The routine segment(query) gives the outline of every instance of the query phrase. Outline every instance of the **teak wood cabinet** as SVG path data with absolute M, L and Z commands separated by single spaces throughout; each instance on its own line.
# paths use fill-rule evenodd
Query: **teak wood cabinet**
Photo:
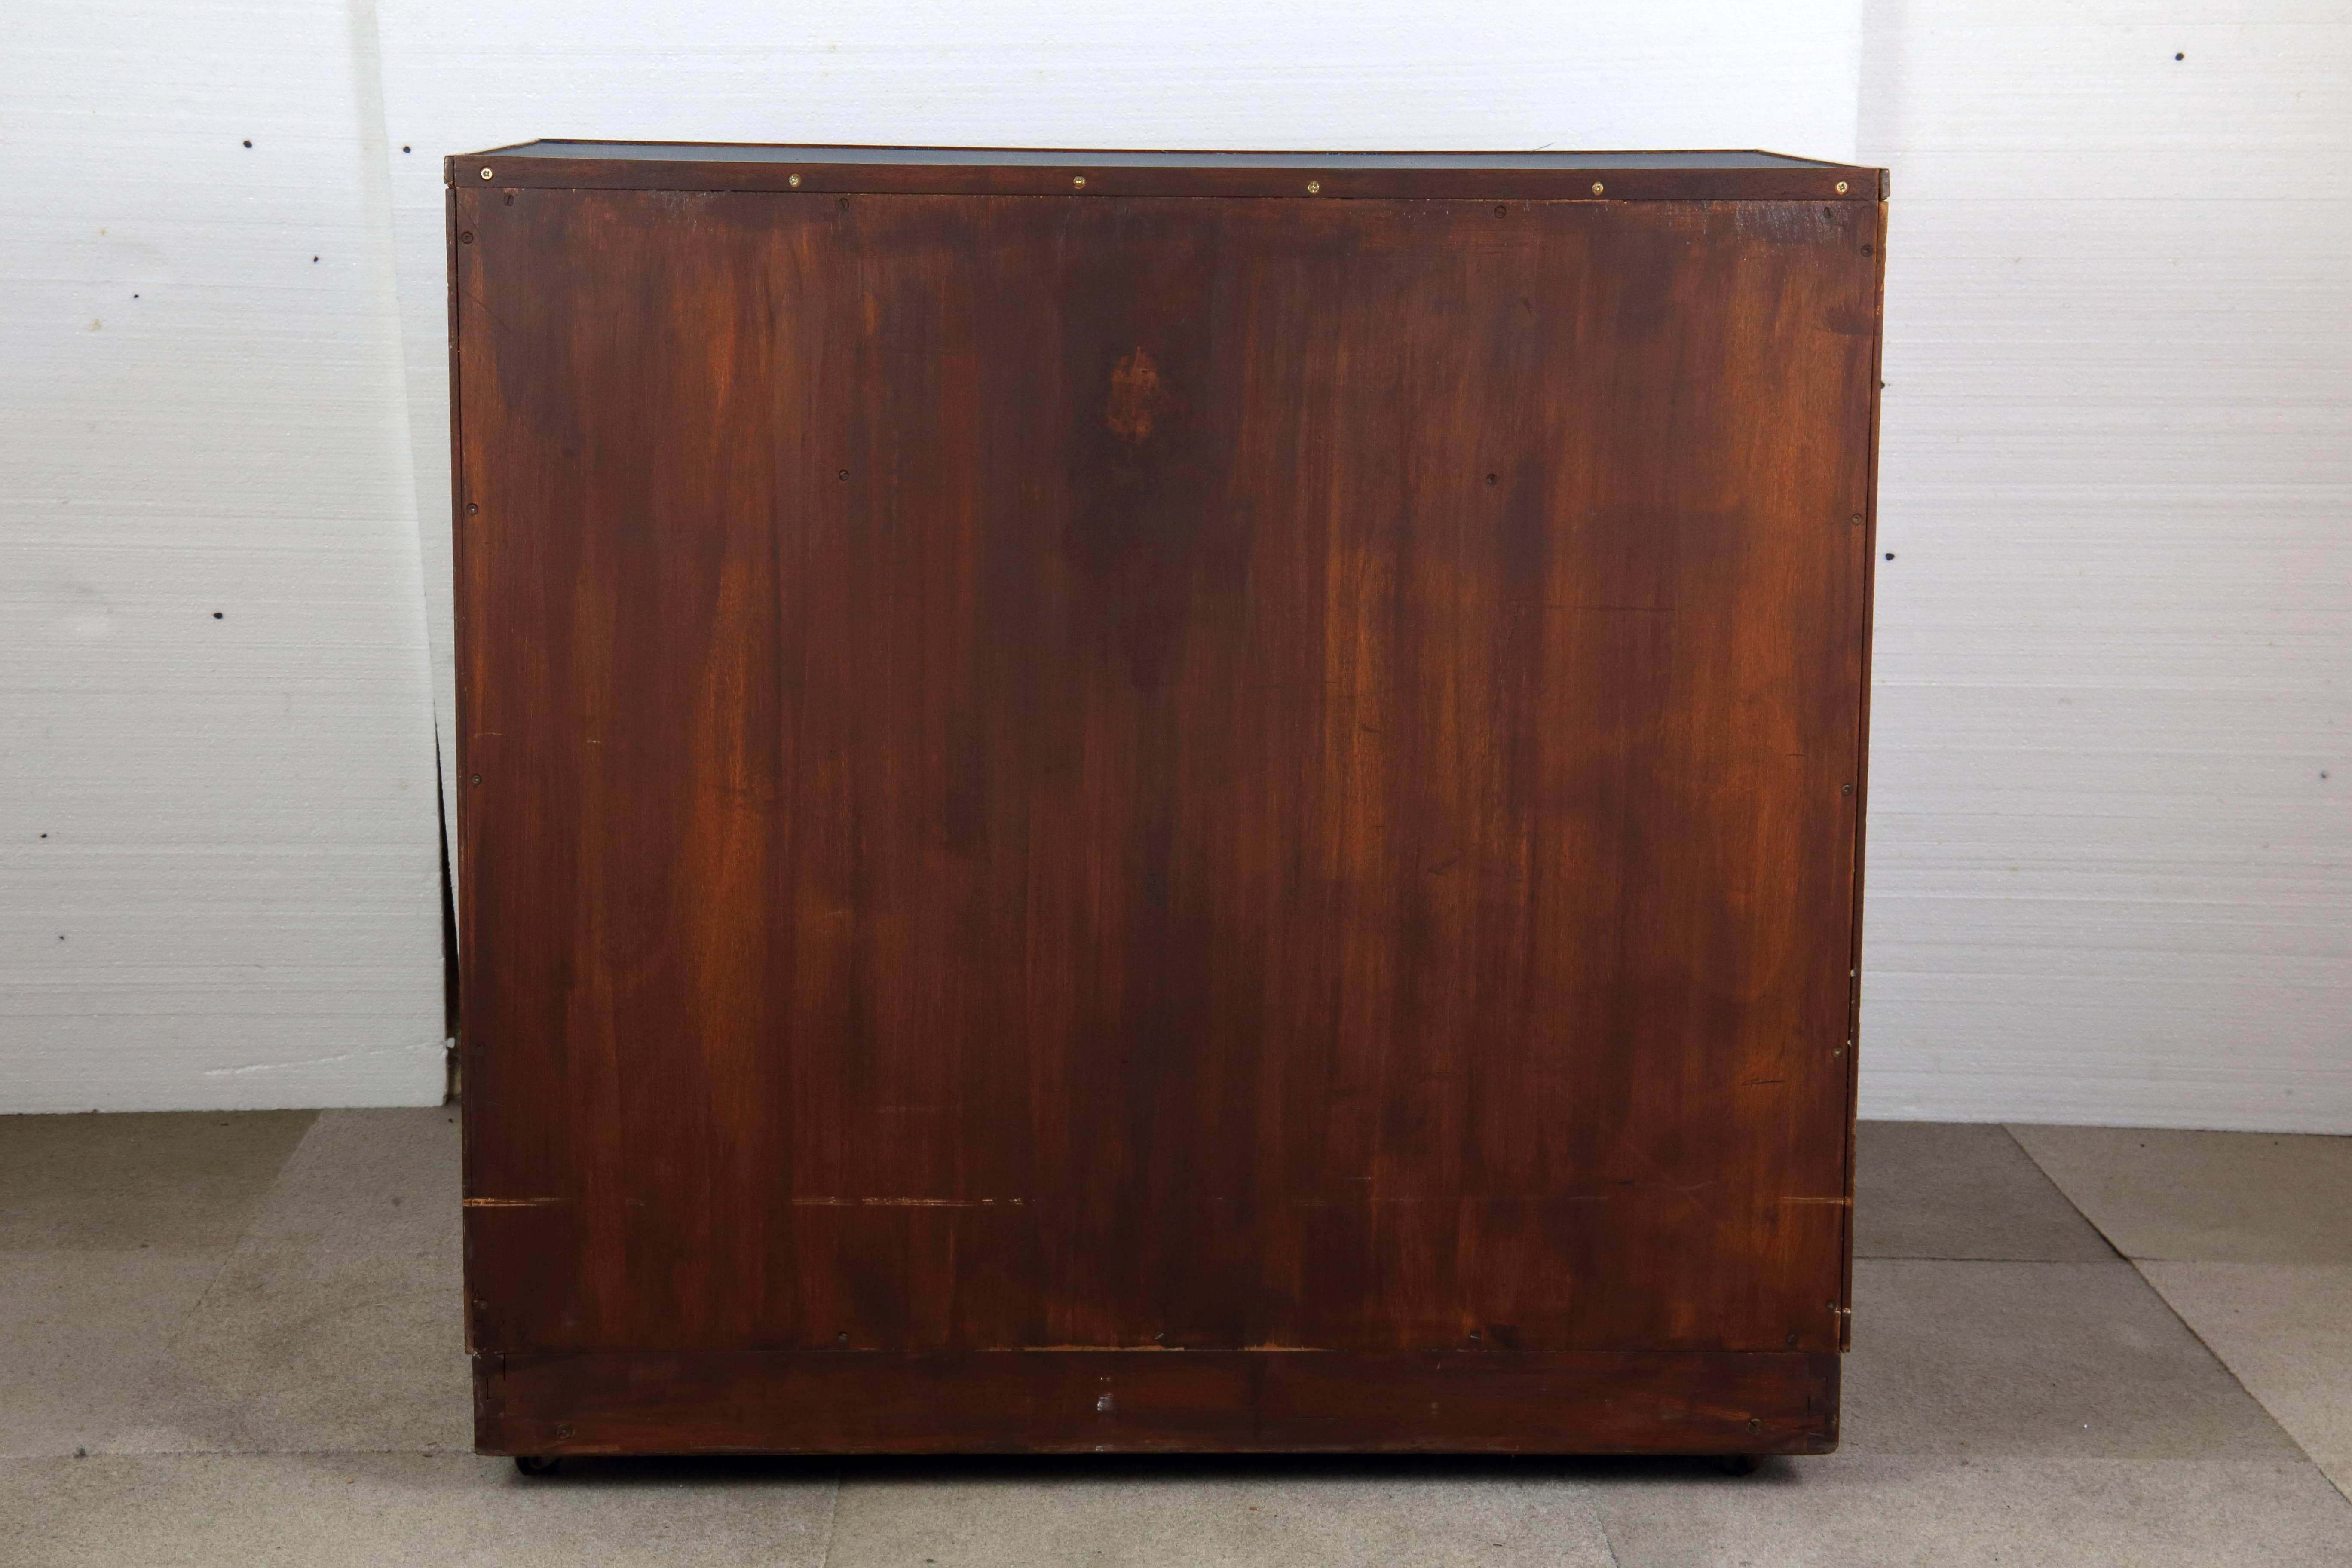
M 1391 155 L 1016 153 L 534 142 L 449 162 L 455 426 L 467 1311 L 483 1451 L 1364 1450 L 1820 1452 L 1834 1446 L 1849 1298 L 1851 1138 L 1884 202 L 1882 172 L 1756 153 Z

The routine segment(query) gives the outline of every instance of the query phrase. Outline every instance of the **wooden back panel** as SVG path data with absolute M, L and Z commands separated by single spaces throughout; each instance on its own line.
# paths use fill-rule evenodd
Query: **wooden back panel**
M 1874 204 L 873 195 L 467 188 L 452 205 L 458 363 L 460 764 L 469 1332 L 484 1351 L 1108 1348 L 1835 1350 L 1845 1289 L 1852 1011 L 1882 210 Z

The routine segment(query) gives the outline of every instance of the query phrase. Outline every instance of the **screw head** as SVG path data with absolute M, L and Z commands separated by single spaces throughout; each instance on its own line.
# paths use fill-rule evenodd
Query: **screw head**
M 1844 796 L 1851 796 L 1853 793 L 1853 786 L 1850 782 L 1841 785 L 1841 794 Z
M 1836 183 L 1834 189 L 1838 194 L 1843 195 L 1847 193 L 1849 188 L 1847 182 L 1841 181 Z
M 1591 195 L 1600 195 L 1603 194 L 1604 186 L 1601 182 L 1595 182 L 1591 186 Z
M 481 774 L 476 773 L 471 775 L 470 780 L 470 784 L 474 786 L 478 786 L 482 783 Z
M 796 173 L 788 176 L 788 183 L 789 186 L 796 188 L 801 184 L 801 177 Z
M 1083 188 L 1086 184 L 1086 178 L 1082 175 L 1073 176 L 1073 188 Z
M 1319 181 L 1309 180 L 1307 184 L 1307 192 L 1311 195 L 1319 194 L 1320 187 Z
M 478 515 L 478 503 L 468 502 L 466 507 L 466 513 L 469 516 Z
M 472 231 L 460 231 L 458 237 L 460 244 L 471 244 L 475 240 Z
M 493 170 L 489 167 L 483 167 L 479 172 L 479 177 L 485 181 L 493 179 Z

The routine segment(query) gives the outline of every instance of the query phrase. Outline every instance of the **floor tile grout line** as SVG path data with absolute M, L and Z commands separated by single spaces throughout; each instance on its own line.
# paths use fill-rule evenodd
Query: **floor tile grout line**
M 2293 1431 L 2289 1430 L 2267 1405 L 2242 1379 L 2232 1365 L 2199 1331 L 2178 1308 L 2157 1281 L 2148 1277 L 2139 1259 L 2130 1259 L 2134 1270 L 2164 1307 L 2213 1359 L 2264 1415 L 2268 1416 L 2301 1456 L 2350 1504 L 2352 1493 L 2311 1455 Z
M 2012 1124 L 2002 1122 L 1997 1124 L 2042 1178 L 2093 1231 L 2109 1249 L 2114 1256 L 2126 1261 L 2132 1261 L 2092 1215 L 2087 1213 L 2015 1132 Z
M 2114 1262 L 2133 1263 L 2133 1259 L 2125 1257 L 2062 1258 L 2001 1258 L 1905 1253 L 1857 1253 L 1853 1256 L 1856 1262 L 1895 1261 L 1930 1261 L 1961 1263 L 2102 1266 Z
M 215 1261 L 201 1289 L 163 1337 L 164 1353 L 146 1373 L 142 1381 L 151 1385 L 158 1379 L 167 1375 L 164 1369 L 178 1363 L 182 1346 L 201 1323 L 205 1308 L 227 1275 L 228 1269 L 284 1180 L 285 1173 L 316 1131 L 328 1110 L 313 1110 L 311 1120 L 258 1193 L 235 1234 L 214 1255 Z
M 2137 1258 L 2126 1253 L 2066 1190 L 2017 1135 L 2010 1123 L 2002 1122 L 2002 1130 L 2051 1186 L 2086 1221 L 2117 1258 L 2131 1266 L 2136 1275 L 2171 1315 L 2301 1455 L 2347 1502 L 2352 1502 L 2352 1490 L 2336 1481 L 2248 1384 L 2230 1363 L 2181 1312 L 2154 1279 L 2147 1275 L 2146 1262 L 2175 1260 Z
M 1622 1561 L 1615 1550 L 1613 1538 L 1598 1509 L 1591 1510 L 1594 1521 L 1600 1532 L 1604 1549 L 1607 1552 L 1612 1568 L 1622 1568 Z M 1588 1507 L 1591 1506 L 1588 1498 Z
M 198 1321 L 204 1308 L 226 1273 L 226 1269 L 268 1206 L 271 1196 L 278 1191 L 288 1169 L 317 1131 L 329 1110 L 314 1110 L 310 1121 L 256 1197 L 237 1231 L 218 1252 L 219 1263 L 190 1307 L 183 1321 L 175 1326 L 171 1342 L 175 1346 L 188 1327 Z
M 843 1481 L 843 1471 L 837 1468 L 833 1475 L 825 1515 L 823 1542 L 818 1561 L 818 1568 L 831 1568 L 833 1550 L 837 1537 L 838 1510 Z

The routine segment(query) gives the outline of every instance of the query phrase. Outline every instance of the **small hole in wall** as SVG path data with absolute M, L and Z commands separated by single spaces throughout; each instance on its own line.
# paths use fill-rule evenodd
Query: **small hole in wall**
M 212 613 L 214 619 L 218 620 L 224 619 L 224 613 L 216 611 Z
M 402 149 L 404 154 L 413 153 L 413 148 L 409 145 L 404 144 Z
M 2177 52 L 2174 58 L 2176 61 L 2180 61 L 2185 60 L 2185 53 L 2180 52 Z
M 252 148 L 254 142 L 249 139 L 245 139 L 242 142 L 243 147 L 248 149 Z
M 1895 552 L 1888 552 L 1885 553 L 1885 559 L 1890 562 L 1895 560 Z

